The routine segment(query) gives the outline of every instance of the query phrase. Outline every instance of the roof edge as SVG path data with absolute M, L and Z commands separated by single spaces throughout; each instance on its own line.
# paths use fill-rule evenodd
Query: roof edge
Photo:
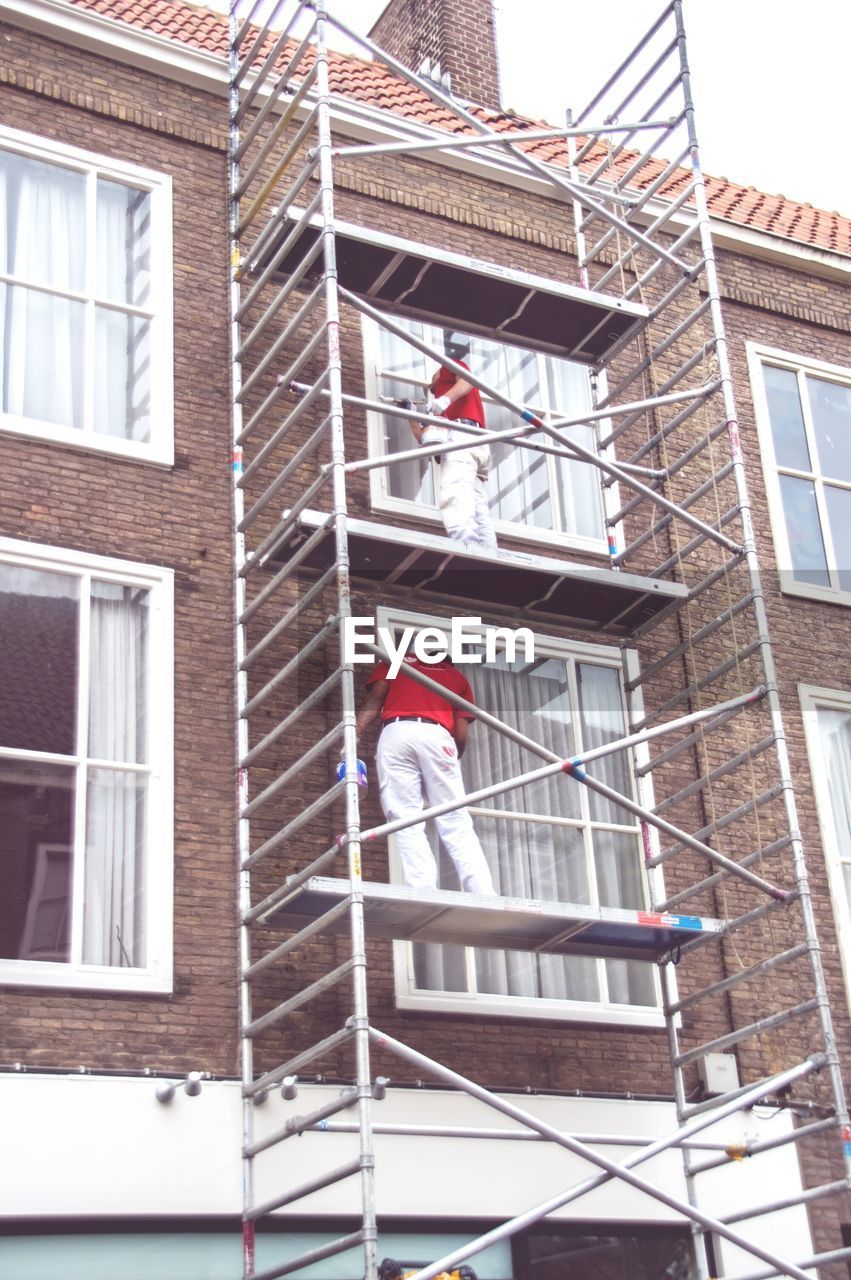
M 223 97 L 227 95 L 229 74 L 226 58 L 169 37 L 135 28 L 130 24 L 83 9 L 64 0 L 3 0 L 3 16 L 13 24 L 46 35 L 60 43 L 69 44 Z M 778 233 L 761 231 L 710 213 L 713 238 L 718 247 L 746 253 L 753 257 L 801 266 L 817 275 L 848 280 L 851 275 L 851 254 L 810 244 Z M 335 123 L 361 138 L 392 141 L 437 136 L 440 132 L 376 107 L 335 95 Z M 448 153 L 440 162 L 539 193 L 551 190 L 546 182 L 495 153 L 477 157 L 469 151 Z M 654 201 L 654 215 L 666 207 Z

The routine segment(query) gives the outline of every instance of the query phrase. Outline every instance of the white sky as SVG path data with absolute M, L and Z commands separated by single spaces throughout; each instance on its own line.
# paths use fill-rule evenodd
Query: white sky
M 685 0 L 684 10 L 698 133 L 705 172 L 851 215 L 851 167 L 848 140 L 851 119 L 851 0 Z M 662 11 L 664 0 L 597 0 L 592 4 L 569 0 L 495 0 L 504 106 L 561 124 L 566 106 L 579 111 Z M 386 5 L 386 0 L 327 0 L 328 10 L 354 29 L 365 34 Z

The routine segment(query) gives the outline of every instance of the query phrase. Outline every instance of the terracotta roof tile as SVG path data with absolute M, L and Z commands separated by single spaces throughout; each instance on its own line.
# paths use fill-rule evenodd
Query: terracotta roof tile
M 708 206 L 715 217 L 820 248 L 851 256 L 851 218 L 778 195 L 767 194 L 728 180 L 707 175 L 705 179 Z M 335 92 L 419 122 L 460 134 L 468 132 L 465 125 L 450 111 L 379 64 L 332 51 L 329 61 L 330 82 Z M 225 57 L 228 49 L 228 23 L 225 15 L 184 0 L 64 0 L 69 4 Z M 474 114 L 498 131 L 540 127 L 539 122 L 481 107 L 473 107 Z M 564 159 L 563 145 L 555 139 L 528 143 L 530 154 L 558 165 Z M 640 188 L 649 185 L 665 167 L 657 160 L 647 162 L 631 181 Z M 690 173 L 684 169 L 670 176 L 660 192 L 674 198 L 689 181 Z M 591 168 L 606 157 L 603 144 L 591 150 L 587 162 Z M 615 164 L 622 175 L 635 158 L 623 152 Z

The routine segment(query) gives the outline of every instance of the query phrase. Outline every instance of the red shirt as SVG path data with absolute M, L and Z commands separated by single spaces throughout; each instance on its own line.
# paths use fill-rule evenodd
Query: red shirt
M 463 719 L 474 720 L 471 713 L 455 708 L 445 699 L 438 694 L 404 675 L 404 665 L 412 666 L 469 702 L 473 702 L 472 690 L 466 678 L 448 660 L 437 664 L 422 663 L 413 654 L 403 659 L 403 668 L 396 677 L 389 678 L 389 667 L 387 663 L 378 663 L 369 679 L 370 685 L 380 680 L 389 680 L 389 688 L 381 712 L 383 723 L 398 716 L 422 716 L 436 722 L 452 733 L 456 716 Z
M 450 421 L 464 418 L 477 422 L 484 430 L 485 424 L 484 410 L 480 394 L 477 388 L 471 387 L 469 391 L 452 402 L 442 415 Z M 445 395 L 458 379 L 459 375 L 442 365 L 438 373 L 433 393 L 436 398 Z M 465 370 L 469 368 L 464 361 L 457 361 Z

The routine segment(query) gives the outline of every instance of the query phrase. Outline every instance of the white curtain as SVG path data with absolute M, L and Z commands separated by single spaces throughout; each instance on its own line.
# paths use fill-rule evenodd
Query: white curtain
M 78 429 L 83 426 L 83 360 L 84 304 L 29 286 L 38 285 L 57 290 L 80 292 L 84 284 L 84 175 L 3 151 L 0 155 L 2 222 L 0 248 L 2 270 L 22 281 L 21 285 L 0 284 L 0 372 L 3 412 Z
M 645 905 L 639 843 L 637 834 L 595 826 L 593 833 L 594 871 L 597 887 L 597 900 L 602 906 L 642 909 Z M 616 669 L 580 662 L 577 666 L 577 679 L 584 749 L 589 750 L 615 740 L 625 734 L 619 675 Z M 652 966 L 632 961 L 607 960 L 605 964 L 609 1001 L 617 1003 L 650 1005 L 656 1002 Z M 612 789 L 627 796 L 630 792 L 630 761 L 627 751 L 601 756 L 589 766 L 589 773 Z M 614 801 L 588 790 L 589 809 L 592 822 L 622 826 L 630 824 L 630 815 Z
M 634 832 L 610 830 L 595 824 L 629 826 L 629 816 L 614 803 L 587 792 L 589 807 L 583 812 L 579 784 L 558 774 L 526 788 L 484 801 L 481 807 L 517 815 L 510 818 L 476 815 L 475 822 L 499 892 L 504 896 L 627 907 L 643 906 L 638 840 Z M 577 752 L 565 661 L 545 658 L 511 667 L 503 661 L 465 668 L 478 704 L 563 757 Z M 482 993 L 595 1002 L 604 997 L 600 967 L 594 958 L 535 956 L 527 953 L 478 949 L 475 954 L 475 987 Z M 586 749 L 624 735 L 618 670 L 612 668 L 577 663 L 582 740 Z M 535 767 L 539 761 L 495 731 L 474 726 L 462 766 L 468 792 Z M 468 989 L 464 948 L 420 944 L 414 948 L 417 986 L 447 991 Z M 632 962 L 610 960 L 603 963 L 609 1002 L 652 1005 L 656 991 L 648 967 Z M 594 762 L 594 774 L 616 790 L 629 791 L 628 760 L 621 754 Z M 440 849 L 441 885 L 448 888 L 459 888 L 451 864 Z M 553 815 L 568 822 L 557 824 L 522 820 L 523 815 Z
M 827 778 L 835 845 L 839 857 L 848 903 L 851 911 L 851 785 L 851 714 L 837 709 L 819 708 L 817 714 L 822 744 L 827 763 Z
M 150 325 L 148 321 L 111 307 L 97 306 L 95 315 L 94 425 L 97 433 L 146 442 L 150 437 Z M 146 307 L 150 300 L 150 195 L 126 186 L 99 179 L 97 185 L 97 296 L 114 303 Z
M 141 968 L 146 962 L 145 848 L 147 787 L 145 775 L 118 768 L 90 768 L 87 791 L 83 963 Z M 147 644 L 147 592 L 95 581 L 92 586 L 90 658 L 89 758 L 122 764 L 145 764 L 148 755 L 146 692 Z

